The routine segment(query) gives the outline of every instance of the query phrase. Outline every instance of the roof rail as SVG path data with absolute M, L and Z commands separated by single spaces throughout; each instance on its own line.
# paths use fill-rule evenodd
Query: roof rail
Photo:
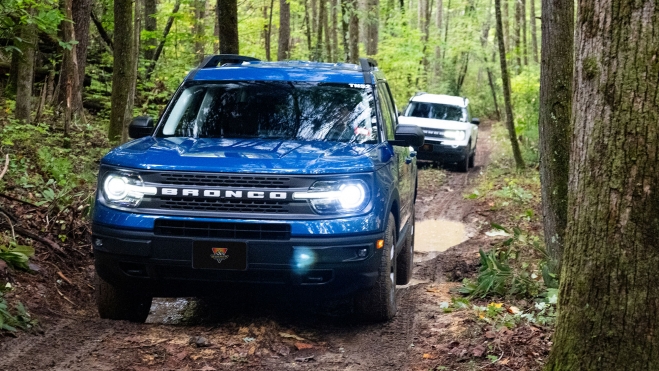
M 198 68 L 211 68 L 221 66 L 224 64 L 230 63 L 255 62 L 260 61 L 259 59 L 251 57 L 238 55 L 234 54 L 221 54 L 217 55 L 206 56 L 200 64 Z
M 370 73 L 373 69 L 377 68 L 377 63 L 374 59 L 370 58 L 361 58 L 359 59 L 361 68 L 364 76 L 365 83 L 369 84 L 373 84 L 373 82 Z
M 417 92 L 414 94 L 414 97 L 426 94 L 428 94 L 428 93 L 421 91 Z

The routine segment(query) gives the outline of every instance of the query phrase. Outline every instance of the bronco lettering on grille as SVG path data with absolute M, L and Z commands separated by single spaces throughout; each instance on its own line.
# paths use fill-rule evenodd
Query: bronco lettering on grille
M 165 196 L 199 197 L 212 198 L 224 198 L 247 199 L 259 199 L 282 200 L 286 200 L 290 198 L 288 192 L 279 192 L 247 191 L 237 190 L 197 189 L 162 188 L 158 188 L 158 195 Z

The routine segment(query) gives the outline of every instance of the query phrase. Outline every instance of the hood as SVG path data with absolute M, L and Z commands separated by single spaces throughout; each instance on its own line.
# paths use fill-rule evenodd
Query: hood
M 356 144 L 332 142 L 252 139 L 186 138 L 178 137 L 160 138 L 146 137 L 125 144 L 114 149 L 102 159 L 102 164 L 139 169 L 214 172 L 257 173 L 322 174 L 374 171 L 373 150 L 377 145 L 371 144 Z
M 413 124 L 423 128 L 441 129 L 454 130 L 469 130 L 472 124 L 466 122 L 432 119 L 416 117 L 406 116 L 399 116 L 399 123 L 408 124 Z

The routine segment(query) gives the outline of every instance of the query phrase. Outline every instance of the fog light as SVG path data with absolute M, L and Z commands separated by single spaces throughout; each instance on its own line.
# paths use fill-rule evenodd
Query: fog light
M 358 250 L 357 251 L 357 256 L 360 258 L 365 258 L 367 256 L 368 252 L 368 250 L 366 249 L 360 249 Z

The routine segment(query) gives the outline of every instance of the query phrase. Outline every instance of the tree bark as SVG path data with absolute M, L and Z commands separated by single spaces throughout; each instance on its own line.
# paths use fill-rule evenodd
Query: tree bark
M 510 33 L 510 19 L 509 0 L 502 0 L 503 4 L 503 40 L 506 47 L 506 52 L 510 52 L 513 43 L 511 42 Z
M 487 14 L 486 21 L 483 27 L 481 39 L 481 44 L 483 51 L 483 60 L 486 67 L 486 71 L 488 79 L 488 83 L 491 91 L 495 111 L 497 120 L 501 120 L 501 114 L 499 109 L 497 96 L 495 84 L 491 66 L 488 60 L 488 46 L 489 34 L 491 26 L 491 11 L 492 1 L 490 1 L 488 8 Z
M 75 36 L 78 43 L 76 46 L 76 53 L 78 69 L 78 78 L 79 86 L 78 89 L 82 97 L 83 84 L 85 77 L 89 40 L 89 35 L 91 16 L 92 4 L 91 0 L 73 0 L 73 16 Z
M 181 4 L 181 0 L 176 0 L 175 6 L 172 11 L 172 15 L 170 15 L 163 31 L 163 36 L 156 49 L 153 56 L 153 59 L 148 63 L 146 71 L 146 80 L 149 80 L 153 72 L 164 47 L 168 35 L 174 22 L 174 16 L 179 10 Z
M 130 78 L 131 74 L 133 54 L 133 8 L 131 0 L 114 0 L 114 40 L 115 50 L 121 51 L 114 55 L 112 85 L 111 110 L 108 137 L 112 141 L 120 141 L 122 137 L 122 133 L 124 129 L 124 123 L 129 91 L 131 84 Z
M 128 100 L 125 111 L 124 118 L 124 126 L 122 132 L 122 137 L 121 142 L 124 143 L 128 141 L 128 132 L 127 128 L 133 118 L 133 111 L 136 92 L 137 75 L 141 35 L 141 17 L 142 19 L 140 0 L 135 0 L 134 11 L 133 43 L 132 45 L 133 57 L 131 62 L 131 66 L 129 80 L 130 82 L 128 96 Z
M 100 21 L 96 16 L 94 12 L 92 10 L 91 14 L 91 18 L 96 27 L 99 34 L 110 50 L 111 51 L 113 51 L 113 42 L 111 38 L 108 34 L 107 32 Z
M 281 61 L 284 60 L 288 60 L 290 57 L 290 33 L 291 29 L 290 24 L 290 5 L 288 0 L 280 0 L 280 20 L 279 25 L 278 46 L 278 50 L 277 59 Z
M 349 30 L 349 47 L 350 51 L 349 56 L 349 61 L 352 63 L 358 63 L 359 57 L 359 28 L 358 5 L 358 0 L 349 0 L 350 7 Z
M 366 29 L 366 35 L 367 39 L 366 48 L 366 54 L 370 56 L 375 56 L 378 52 L 379 28 L 379 0 L 367 0 L 367 8 Z
M 521 33 L 522 11 L 522 5 L 521 0 L 515 0 L 515 18 L 513 39 L 514 47 L 514 54 L 517 64 L 517 73 L 520 73 L 522 68 L 521 47 Z
M 507 65 L 505 45 L 503 39 L 503 27 L 501 9 L 501 0 L 495 0 L 495 9 L 497 32 L 497 36 L 500 58 L 501 73 L 504 97 L 504 101 L 506 113 L 506 125 L 508 132 L 514 158 L 517 169 L 521 171 L 525 166 L 521 153 L 515 130 L 511 99 L 510 82 Z
M 62 73 L 60 76 L 60 87 L 63 91 L 59 94 L 64 97 L 64 135 L 69 136 L 70 123 L 73 117 L 82 107 L 82 94 L 81 89 L 82 85 L 79 80 L 77 54 L 77 45 L 74 44 L 64 50 Z M 62 25 L 64 41 L 70 43 L 76 40 L 76 35 L 74 27 L 74 23 L 66 21 Z M 70 20 L 74 17 L 72 13 L 73 0 L 64 0 L 64 15 L 66 19 Z
M 340 0 L 341 4 L 342 15 L 341 19 L 342 19 L 341 23 L 342 29 L 342 39 L 344 50 L 344 55 L 343 62 L 350 62 L 350 47 L 348 39 L 349 25 L 348 19 L 350 12 L 349 14 L 348 0 Z
M 320 61 L 323 59 L 323 47 L 324 49 L 323 41 L 323 37 L 324 27 L 325 22 L 323 22 L 326 14 L 325 10 L 326 8 L 325 1 L 320 1 L 318 4 L 317 24 L 316 43 L 313 60 Z
M 526 0 L 521 0 L 521 7 L 522 13 L 521 11 L 522 31 L 522 50 L 523 62 L 524 66 L 528 66 L 528 53 L 527 32 L 527 28 L 526 5 Z
M 158 42 L 157 38 L 155 34 L 157 30 L 157 21 L 156 17 L 157 11 L 157 0 L 144 0 L 144 27 L 145 31 L 149 32 L 149 36 L 145 39 L 144 56 L 145 60 L 149 61 L 153 60 L 153 59 Z
M 37 32 L 36 25 L 32 24 L 27 24 L 20 27 L 20 38 L 23 40 L 19 43 L 19 47 L 22 53 L 18 57 L 16 84 L 16 94 L 15 115 L 16 119 L 21 120 L 27 123 L 31 122 L 31 108 L 32 92 L 34 73 L 34 68 L 35 50 L 37 46 Z M 31 8 L 28 12 L 35 12 Z
M 331 33 L 329 26 L 330 24 L 329 20 L 331 15 L 331 9 L 327 7 L 331 7 L 331 2 L 326 2 L 328 4 L 324 5 L 325 9 L 325 14 L 322 20 L 324 32 L 324 45 L 325 49 L 324 52 L 324 57 L 323 61 L 329 62 L 332 61 Z
M 237 13 L 237 0 L 217 0 L 218 2 L 219 13 L 218 18 L 219 27 L 220 51 L 221 54 L 239 54 L 238 22 Z
M 85 73 L 89 35 L 89 28 L 91 17 L 91 0 L 67 0 L 64 7 L 71 6 L 70 13 L 73 23 L 66 21 L 62 23 L 62 27 L 65 41 L 78 41 L 72 48 L 73 54 L 68 50 L 64 50 L 62 66 L 63 66 L 60 78 L 64 83 L 60 83 L 60 103 L 69 109 L 69 104 L 72 116 L 78 114 L 82 108 L 82 92 Z M 71 73 L 78 74 L 75 78 L 68 79 Z M 75 60 L 71 62 L 70 58 L 75 54 Z M 70 84 L 71 92 L 67 92 Z
M 533 60 L 535 63 L 539 63 L 537 34 L 536 23 L 535 4 L 535 0 L 530 0 L 530 19 L 531 37 Z
M 331 31 L 332 50 L 331 61 L 336 63 L 339 59 L 339 53 L 338 30 L 338 6 L 339 8 L 338 0 L 331 0 Z
M 194 25 L 194 49 L 199 64 L 204 58 L 205 54 L 205 11 L 206 7 L 205 0 L 195 0 L 194 3 L 195 18 Z
M 560 264 L 567 222 L 568 179 L 570 159 L 569 155 L 571 134 L 570 123 L 572 111 L 572 88 L 574 60 L 573 56 L 574 44 L 574 15 L 573 0 L 543 0 L 541 13 L 545 15 L 542 24 L 542 47 L 540 97 L 539 103 L 540 165 L 544 234 L 545 245 L 557 273 Z
M 438 44 L 435 48 L 435 53 L 433 73 L 433 78 L 432 80 L 435 86 L 439 84 L 441 76 L 441 71 L 442 67 L 441 58 L 442 54 L 441 52 L 441 48 Z M 443 15 L 443 0 L 437 0 L 436 23 L 436 28 L 437 38 L 441 41 L 441 34 Z
M 569 179 L 568 186 L 568 221 L 565 241 L 556 331 L 553 338 L 554 344 L 545 370 L 620 370 L 659 370 L 659 322 L 657 316 L 659 308 L 659 170 L 659 64 L 657 59 L 659 54 L 659 15 L 656 0 L 580 0 L 578 6 L 574 85 Z M 550 16 L 543 11 L 543 18 Z

